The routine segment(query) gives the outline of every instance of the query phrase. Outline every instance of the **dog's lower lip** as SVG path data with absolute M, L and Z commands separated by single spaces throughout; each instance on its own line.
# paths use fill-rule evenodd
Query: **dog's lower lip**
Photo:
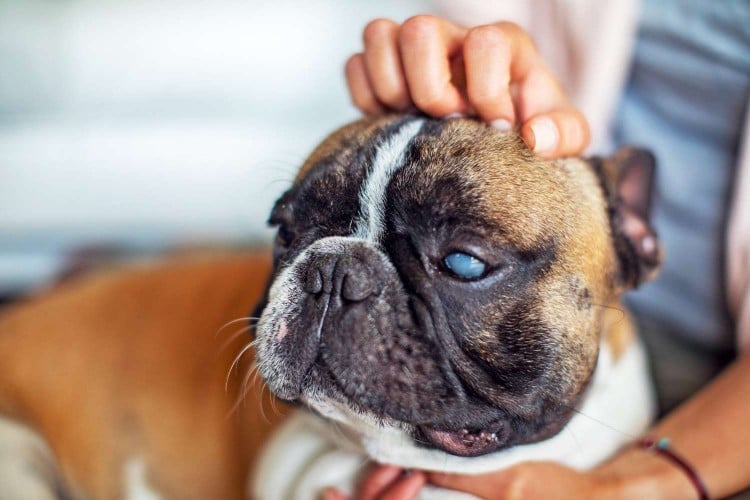
M 502 440 L 497 432 L 491 432 L 482 430 L 478 431 L 473 431 L 466 429 L 462 429 L 453 431 L 449 430 L 442 430 L 426 426 L 420 426 L 419 429 L 424 438 L 431 444 L 449 453 L 460 456 L 476 456 L 485 454 L 494 451 L 502 445 Z

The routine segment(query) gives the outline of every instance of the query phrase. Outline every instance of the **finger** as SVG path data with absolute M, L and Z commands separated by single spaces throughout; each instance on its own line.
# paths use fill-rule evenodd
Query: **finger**
M 448 474 L 430 473 L 427 478 L 430 483 L 445 489 L 461 491 L 472 494 L 481 498 L 502 498 L 503 493 L 497 478 L 502 475 L 495 474 L 480 476 L 472 476 L 453 474 Z
M 320 500 L 349 500 L 347 496 L 342 492 L 334 488 L 327 488 L 322 492 L 320 496 Z
M 395 22 L 385 19 L 376 19 L 367 25 L 363 34 L 365 48 L 364 55 L 364 62 L 370 86 L 379 102 L 390 108 L 398 110 L 405 110 L 411 105 L 411 101 L 402 67 L 398 46 L 398 26 Z
M 571 107 L 567 107 L 531 117 L 522 127 L 521 134 L 528 146 L 538 155 L 544 158 L 555 158 L 580 154 L 588 144 L 590 139 L 589 124 L 581 112 Z
M 559 83 L 543 63 L 532 40 L 524 30 L 515 24 L 507 22 L 502 22 L 492 26 L 498 31 L 492 31 L 487 27 L 487 32 L 492 33 L 506 43 L 508 53 L 509 83 L 518 85 L 518 95 L 515 112 L 517 117 L 522 122 L 535 115 L 568 105 L 567 99 L 563 90 Z M 497 32 L 503 35 L 498 37 Z
M 379 500 L 414 500 L 426 483 L 426 478 L 424 474 L 420 472 L 412 472 L 404 475 L 392 485 L 388 487 L 387 491 L 377 498 Z
M 376 114 L 386 112 L 377 100 L 374 93 L 370 87 L 367 76 L 364 63 L 364 59 L 362 54 L 356 54 L 350 57 L 345 66 L 345 72 L 348 86 L 352 101 L 356 107 L 366 114 Z
M 421 15 L 410 18 L 401 26 L 398 36 L 399 49 L 409 91 L 414 104 L 422 111 L 432 116 L 441 117 L 454 113 L 467 113 L 468 106 L 451 80 L 450 58 L 459 51 L 465 30 L 433 16 Z
M 386 488 L 397 480 L 403 474 L 403 469 L 393 466 L 381 465 L 377 465 L 367 472 L 365 479 L 361 483 L 356 496 L 357 500 L 371 500 L 377 498 Z
M 498 26 L 506 36 L 510 46 L 510 83 L 517 86 L 515 105 L 516 117 L 524 124 L 522 135 L 531 148 L 542 157 L 551 158 L 580 153 L 588 144 L 590 136 L 587 120 L 582 114 L 571 106 L 562 87 L 552 73 L 543 63 L 530 37 L 518 26 L 511 23 L 499 23 Z
M 502 29 L 494 25 L 488 25 L 471 29 L 466 36 L 463 49 L 463 56 L 465 63 L 467 97 L 471 105 L 481 119 L 504 131 L 511 129 L 515 119 L 513 103 L 510 93 L 510 76 L 511 44 Z

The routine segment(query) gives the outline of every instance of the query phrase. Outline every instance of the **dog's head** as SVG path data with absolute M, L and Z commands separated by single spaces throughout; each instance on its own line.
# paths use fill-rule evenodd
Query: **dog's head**
M 611 159 L 568 159 L 551 162 L 534 157 L 517 135 L 503 134 L 478 122 L 461 119 L 442 121 L 409 116 L 392 116 L 355 122 L 328 137 L 302 167 L 292 187 L 276 203 L 269 222 L 277 228 L 274 272 L 257 328 L 257 363 L 272 392 L 285 400 L 301 402 L 322 414 L 363 420 L 402 429 L 415 440 L 459 456 L 481 455 L 507 446 L 541 440 L 558 432 L 570 417 L 597 364 L 602 306 L 654 273 L 660 258 L 655 236 L 646 221 L 653 159 L 645 152 L 623 149 Z

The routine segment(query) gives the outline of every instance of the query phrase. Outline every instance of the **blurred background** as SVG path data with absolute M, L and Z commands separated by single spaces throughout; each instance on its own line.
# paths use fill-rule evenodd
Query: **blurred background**
M 0 297 L 12 297 L 35 290 L 55 278 L 74 256 L 97 249 L 128 255 L 146 255 L 191 245 L 251 245 L 271 240 L 264 223 L 273 201 L 288 185 L 305 156 L 329 131 L 358 116 L 347 95 L 342 68 L 347 56 L 361 49 L 361 29 L 375 16 L 399 20 L 431 10 L 432 4 L 416 0 L 347 1 L 237 0 L 0 0 Z

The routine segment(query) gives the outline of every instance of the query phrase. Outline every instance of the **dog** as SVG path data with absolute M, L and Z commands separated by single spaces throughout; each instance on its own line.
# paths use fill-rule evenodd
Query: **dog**
M 314 498 L 323 486 L 337 486 L 349 492 L 363 463 L 371 460 L 424 469 L 479 473 L 531 459 L 547 459 L 586 468 L 602 460 L 648 425 L 654 408 L 643 352 L 618 295 L 652 277 L 662 254 L 647 220 L 653 157 L 637 149 L 622 150 L 609 158 L 540 160 L 516 137 L 467 119 L 434 120 L 408 114 L 362 119 L 330 135 L 303 165 L 291 189 L 275 205 L 269 223 L 279 227 L 271 259 L 262 251 L 183 258 L 80 277 L 0 312 L 0 498 L 260 498 Z M 277 398 L 304 410 L 275 410 L 252 374 L 252 351 L 262 378 Z M 250 343 L 242 339 L 253 305 L 258 304 L 256 339 Z M 447 493 L 426 489 L 424 496 L 436 498 Z
M 201 251 L 157 261 L 136 262 L 115 270 L 99 270 L 70 279 L 52 289 L 0 311 L 0 500 L 104 499 L 248 499 L 248 478 L 259 450 L 282 417 L 282 404 L 271 404 L 269 394 L 251 376 L 252 353 L 245 352 L 249 313 L 263 294 L 270 267 L 269 251 L 265 249 L 254 251 Z
M 662 255 L 648 220 L 653 157 L 643 150 L 623 149 L 610 158 L 570 159 L 546 162 L 534 157 L 519 138 L 467 119 L 434 120 L 413 116 L 392 116 L 355 122 L 333 134 L 308 158 L 291 188 L 276 203 L 269 222 L 278 227 L 272 279 L 257 328 L 256 360 L 262 376 L 276 397 L 311 409 L 292 418 L 276 436 L 261 461 L 254 492 L 263 500 L 313 498 L 322 487 L 334 485 L 349 493 L 364 459 L 410 468 L 479 474 L 527 460 L 552 460 L 583 469 L 603 460 L 648 425 L 653 415 L 652 393 L 643 351 L 617 297 L 655 275 Z M 459 494 L 426 489 L 421 498 L 459 498 Z

